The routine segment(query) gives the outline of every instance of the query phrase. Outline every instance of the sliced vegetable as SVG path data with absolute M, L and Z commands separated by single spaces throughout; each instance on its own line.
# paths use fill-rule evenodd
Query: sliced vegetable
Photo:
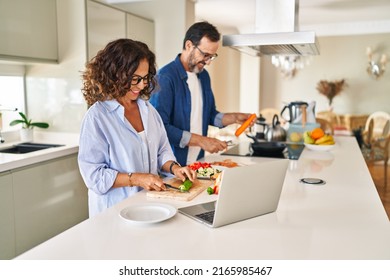
M 182 191 L 189 191 L 193 184 L 193 182 L 188 179 L 187 179 L 183 182 L 184 183 L 180 185 L 179 188 Z
M 195 162 L 189 165 L 189 167 L 190 169 L 195 171 L 199 169 L 200 168 L 207 168 L 211 167 L 211 164 L 207 162 Z
M 213 187 L 208 187 L 207 189 L 207 193 L 210 195 L 211 195 L 215 192 L 214 191 Z
M 213 176 L 215 173 L 219 171 L 220 170 L 213 169 L 215 168 L 209 167 L 205 168 L 201 167 L 202 168 L 199 168 L 196 172 L 199 178 L 200 177 L 205 177 L 209 178 Z
M 219 187 L 218 185 L 214 185 L 214 187 L 211 187 L 211 186 L 207 188 L 207 193 L 210 195 L 214 194 L 218 194 L 219 192 Z
M 221 170 L 214 168 L 213 168 L 211 164 L 207 162 L 195 162 L 191 164 L 190 163 L 189 168 L 192 170 L 196 171 L 197 177 L 200 178 L 204 178 L 209 179 L 221 172 Z

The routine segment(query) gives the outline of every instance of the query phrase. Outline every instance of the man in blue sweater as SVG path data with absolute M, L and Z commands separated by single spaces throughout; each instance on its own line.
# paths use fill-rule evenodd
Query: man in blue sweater
M 199 22 L 192 25 L 187 31 L 183 43 L 183 51 L 174 60 L 160 69 L 157 76 L 159 87 L 153 94 L 150 100 L 161 116 L 167 132 L 169 140 L 177 160 L 182 165 L 187 165 L 204 156 L 204 151 L 212 153 L 219 152 L 227 148 L 227 143 L 215 138 L 207 137 L 208 128 L 209 124 L 220 128 L 235 123 L 242 123 L 251 115 L 244 113 L 222 113 L 217 111 L 209 74 L 204 68 L 217 58 L 217 51 L 219 46 L 220 34 L 216 27 L 207 22 Z

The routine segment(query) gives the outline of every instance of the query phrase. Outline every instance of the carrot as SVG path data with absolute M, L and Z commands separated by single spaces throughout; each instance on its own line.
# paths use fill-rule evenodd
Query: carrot
M 236 130 L 235 135 L 235 136 L 239 137 L 238 136 L 242 134 L 245 130 L 256 117 L 256 114 L 251 114 L 249 118 Z

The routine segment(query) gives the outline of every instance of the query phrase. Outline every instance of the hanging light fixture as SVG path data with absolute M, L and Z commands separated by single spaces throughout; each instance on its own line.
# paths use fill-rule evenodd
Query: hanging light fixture
M 280 68 L 281 73 L 284 78 L 292 78 L 297 74 L 298 70 L 302 69 L 306 66 L 310 64 L 311 58 L 311 56 L 272 56 L 272 63 L 275 67 Z
M 367 47 L 367 51 L 366 51 L 368 58 L 368 66 L 366 70 L 367 70 L 368 75 L 376 80 L 377 80 L 384 74 L 387 61 L 387 56 L 384 54 L 382 54 L 379 61 L 377 61 L 373 60 L 373 55 L 374 53 L 371 47 Z

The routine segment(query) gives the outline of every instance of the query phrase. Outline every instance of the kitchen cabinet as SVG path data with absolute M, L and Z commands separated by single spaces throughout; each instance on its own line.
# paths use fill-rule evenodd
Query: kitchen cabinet
M 14 169 L 0 174 L 0 249 L 0 259 L 7 259 L 12 258 L 43 242 L 88 218 L 88 198 L 87 189 L 78 170 L 77 153 Z
M 16 253 L 19 254 L 48 239 L 80 222 L 88 218 L 88 208 L 87 189 L 84 184 L 78 168 L 77 158 L 77 154 L 75 154 L 19 169 L 12 172 L 13 182 L 15 214 L 16 248 Z
M 118 9 L 90 0 L 87 0 L 87 12 L 88 58 L 89 60 L 95 56 L 99 50 L 103 49 L 110 41 L 121 38 L 129 38 L 146 43 L 153 52 L 155 48 L 155 35 L 154 22 L 150 20 L 134 15 L 130 14 Z
M 141 41 L 147 44 L 150 49 L 154 52 L 155 50 L 155 35 L 154 22 L 137 16 L 131 14 L 127 14 L 127 22 L 126 20 L 127 28 L 127 38 L 130 38 L 136 40 Z
M 95 56 L 97 52 L 106 46 L 108 42 L 120 38 L 126 38 L 126 12 L 101 4 L 89 0 L 87 3 L 87 16 L 88 50 L 88 58 L 89 60 Z
M 13 199 L 12 180 L 12 176 L 9 171 L 0 173 L 0 259 L 7 259 L 11 258 L 15 256 L 15 235 L 14 216 Z
M 11 1 L 7 0 L 0 0 L 0 60 L 19 61 L 25 61 L 54 63 L 58 63 L 57 23 L 56 0 L 15 0 Z

